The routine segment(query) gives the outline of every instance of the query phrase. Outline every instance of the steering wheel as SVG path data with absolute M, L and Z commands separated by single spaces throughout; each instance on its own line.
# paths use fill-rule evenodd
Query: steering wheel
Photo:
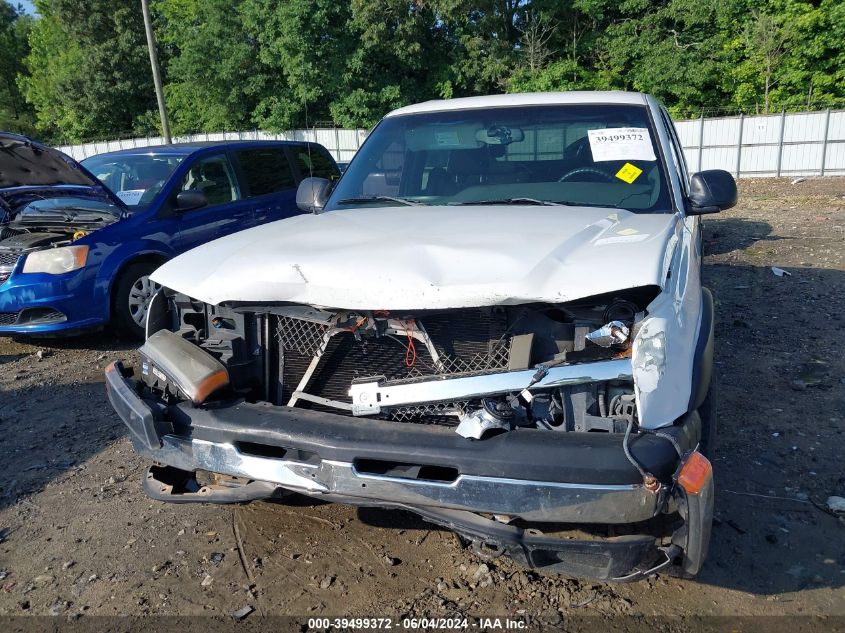
M 614 182 L 613 176 L 597 168 L 589 167 L 579 167 L 571 170 L 559 178 L 558 182 L 562 182 L 567 181 L 574 176 L 584 174 L 589 174 L 596 175 L 603 179 L 606 182 Z
M 148 204 L 159 192 L 164 185 L 166 180 L 157 180 L 152 186 L 147 188 L 139 199 L 137 204 L 142 205 Z
M 530 181 L 533 176 L 533 172 L 531 168 L 524 164 L 517 162 L 512 163 L 515 167 L 516 171 L 515 175 L 518 182 L 525 182 Z M 524 178 L 526 180 L 521 180 Z

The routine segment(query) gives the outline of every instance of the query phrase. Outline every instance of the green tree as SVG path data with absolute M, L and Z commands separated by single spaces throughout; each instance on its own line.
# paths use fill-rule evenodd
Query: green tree
M 243 0 L 158 0 L 152 7 L 160 20 L 158 25 L 159 43 L 167 52 L 167 83 L 165 90 L 168 109 L 174 133 L 244 129 L 253 125 L 252 116 L 268 80 L 267 71 L 260 62 L 257 39 L 244 28 Z
M 32 25 L 32 18 L 24 14 L 22 10 L 3 0 L 0 3 L 0 129 L 30 134 L 34 131 L 34 114 L 22 95 L 17 83 L 17 76 L 25 71 L 23 60 L 29 52 L 28 36 Z
M 30 37 L 31 51 L 25 61 L 29 74 L 22 77 L 20 84 L 28 101 L 35 107 L 38 128 L 44 132 L 53 132 L 57 138 L 75 141 L 156 131 L 151 126 L 155 119 L 155 102 L 140 6 L 135 0 L 36 0 L 36 7 L 41 17 L 34 23 Z
M 591 70 L 580 66 L 574 61 L 570 59 L 561 59 L 553 62 L 539 69 L 519 68 L 511 77 L 508 84 L 508 92 L 537 92 L 581 90 L 594 88 L 598 79 Z
M 346 28 L 352 13 L 348 3 L 331 0 L 292 0 L 282 3 L 271 0 L 245 0 L 242 7 L 246 32 L 258 42 L 258 58 L 267 74 L 267 81 L 263 83 L 252 117 L 253 122 L 260 127 L 270 130 L 283 130 L 305 125 L 307 117 L 309 123 L 331 119 L 330 103 L 342 90 L 342 77 L 347 57 L 354 51 L 355 42 L 354 35 Z
M 794 108 L 841 107 L 845 100 L 845 3 L 840 0 L 823 0 L 817 3 L 792 1 L 785 4 L 792 35 L 792 43 L 783 61 L 780 85 L 775 87 L 773 97 L 786 107 Z
M 351 0 L 351 14 L 346 28 L 355 35 L 356 45 L 346 59 L 339 91 L 330 102 L 331 118 L 343 125 L 373 126 L 388 110 L 412 103 L 435 98 L 445 75 L 443 61 L 448 60 L 449 45 L 436 15 L 427 3 L 402 0 L 385 0 L 375 3 L 365 0 Z
M 677 115 L 697 114 L 701 108 L 726 105 L 747 111 L 835 106 L 845 101 L 845 3 L 841 0 L 537 0 L 285 0 L 151 0 L 165 71 L 165 93 L 176 133 L 254 127 L 280 131 L 328 120 L 347 126 L 370 126 L 391 109 L 422 100 L 502 92 L 586 89 L 628 89 L 654 93 Z M 76 140 L 153 131 L 158 124 L 138 0 L 35 0 L 41 17 L 33 21 L 4 5 L 0 17 L 0 61 L 6 86 L 0 86 L 0 116 L 26 116 L 19 93 L 34 107 L 38 130 L 58 138 Z
M 720 3 L 702 2 L 698 0 L 662 0 L 658 2 L 647 0 L 624 0 L 619 3 L 609 2 L 601 9 L 609 23 L 596 43 L 600 52 L 596 64 L 596 71 L 604 86 L 620 89 L 637 90 L 651 93 L 664 101 L 677 112 L 696 110 L 702 106 L 720 102 L 720 64 L 723 34 L 720 29 L 720 9 L 730 5 L 731 0 L 724 0 Z
M 725 92 L 728 99 L 744 110 L 767 112 L 784 108 L 794 110 L 842 104 L 845 99 L 845 50 L 841 44 L 845 39 L 845 5 L 839 0 L 823 0 L 819 3 L 800 0 L 772 0 L 755 6 L 733 32 L 726 37 Z
M 787 52 L 787 47 L 793 37 L 790 29 L 783 21 L 783 17 L 755 10 L 752 14 L 752 19 L 747 22 L 739 40 L 742 44 L 742 52 L 744 59 L 736 66 L 733 74 L 739 81 L 734 98 L 742 103 L 755 99 L 757 95 L 762 95 L 763 106 L 762 111 L 766 115 L 770 110 L 772 89 L 780 80 L 781 63 Z
M 519 61 L 517 47 L 521 34 L 519 27 L 520 21 L 531 8 L 533 3 L 523 0 L 433 0 L 432 4 L 451 43 L 452 48 L 451 55 L 442 62 L 449 65 L 445 78 L 440 83 L 440 94 L 445 97 L 497 93 L 502 91 Z
M 508 92 L 581 90 L 599 88 L 602 80 L 595 71 L 595 38 L 603 19 L 601 0 L 576 0 L 572 2 L 533 2 L 519 22 L 518 29 L 521 35 L 517 47 L 519 55 L 516 67 L 507 81 Z

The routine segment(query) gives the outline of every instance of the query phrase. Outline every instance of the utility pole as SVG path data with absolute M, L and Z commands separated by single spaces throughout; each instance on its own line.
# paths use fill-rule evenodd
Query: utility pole
M 143 15 L 151 65 L 153 78 L 161 123 L 163 136 L 166 144 L 170 144 L 172 142 L 167 114 L 164 99 L 159 64 L 156 49 L 156 44 L 152 26 L 148 3 L 148 0 L 141 0 L 142 11 Z

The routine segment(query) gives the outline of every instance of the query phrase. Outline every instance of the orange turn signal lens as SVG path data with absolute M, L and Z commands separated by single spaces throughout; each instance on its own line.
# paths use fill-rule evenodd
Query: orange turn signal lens
M 224 369 L 211 374 L 195 386 L 192 396 L 192 400 L 195 404 L 199 404 L 205 401 L 205 399 L 215 391 L 229 383 L 229 377 L 227 371 Z
M 698 495 L 712 477 L 712 466 L 708 459 L 699 452 L 695 451 L 689 455 L 681 468 L 677 478 L 677 483 L 690 495 Z

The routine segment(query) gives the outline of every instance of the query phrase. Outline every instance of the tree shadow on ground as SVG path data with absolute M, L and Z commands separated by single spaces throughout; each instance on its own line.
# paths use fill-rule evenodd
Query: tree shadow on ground
M 760 221 L 752 221 L 731 217 L 721 217 L 717 220 L 705 219 L 703 233 L 703 248 L 705 256 L 722 254 L 749 248 L 758 242 L 770 242 L 785 239 L 780 237 L 772 235 L 772 227 L 768 222 Z

